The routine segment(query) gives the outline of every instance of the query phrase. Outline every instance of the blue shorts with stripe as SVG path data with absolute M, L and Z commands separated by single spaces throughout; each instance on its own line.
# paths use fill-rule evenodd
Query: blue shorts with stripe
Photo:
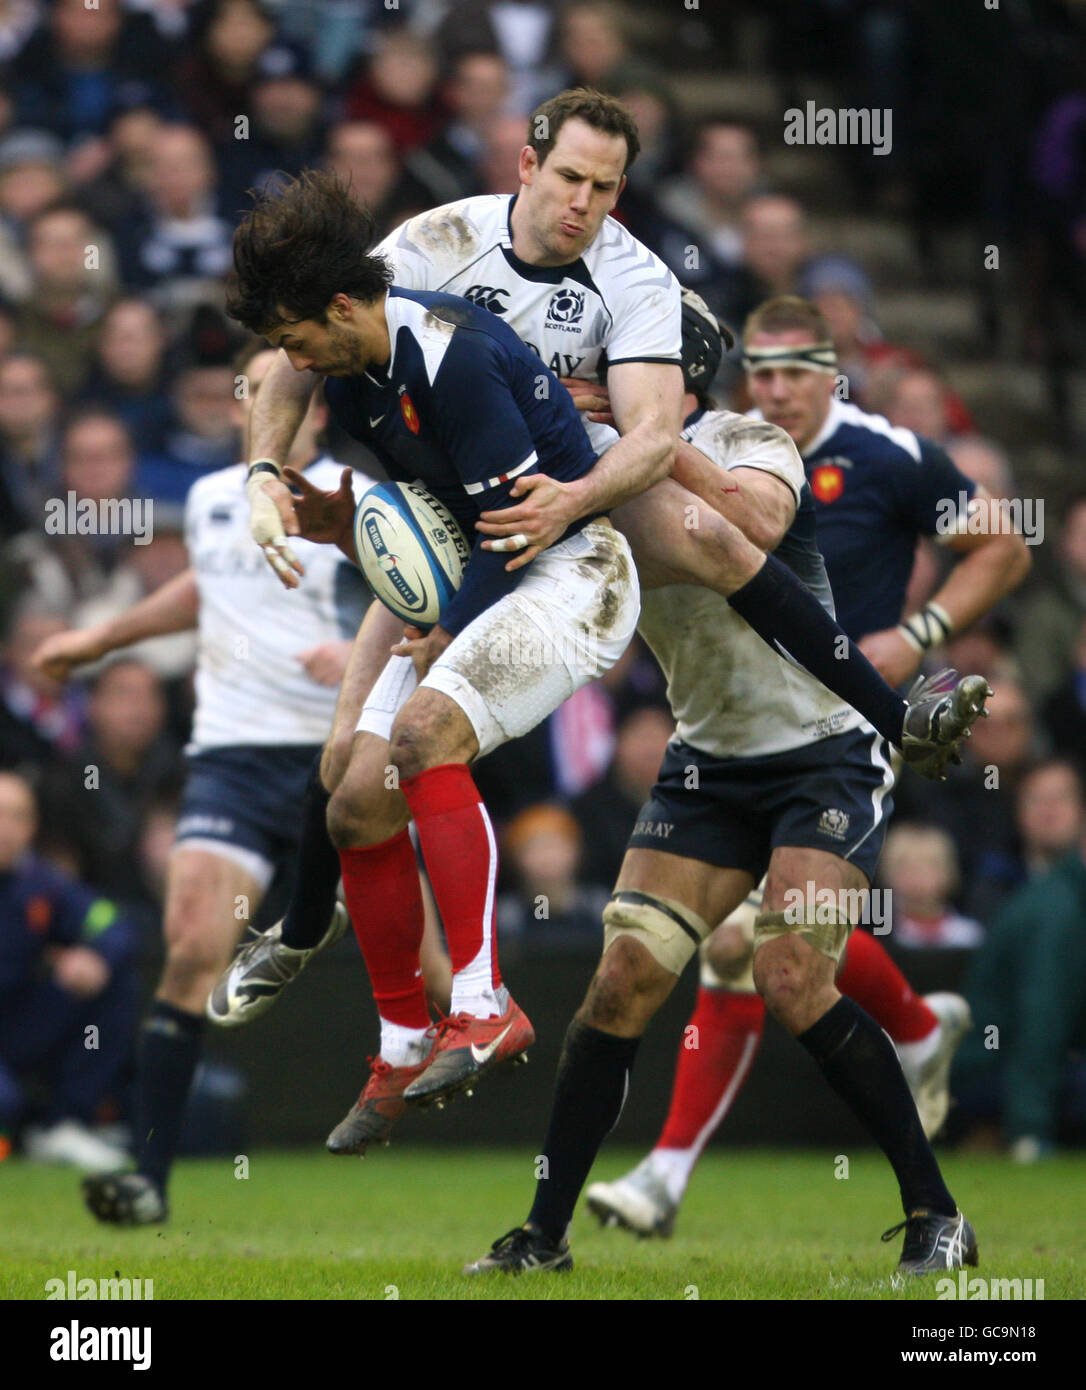
M 321 749 L 319 745 L 275 746 L 246 745 L 215 748 L 186 755 L 187 776 L 179 810 L 176 838 L 180 844 L 187 839 L 216 840 L 255 853 L 273 865 L 296 846 L 301 834 L 303 797 Z
M 823 850 L 848 860 L 872 880 L 892 808 L 893 773 L 888 742 L 867 727 L 814 741 L 802 747 L 771 755 L 719 760 L 676 738 L 669 745 L 650 798 L 642 808 L 626 848 L 657 850 L 721 867 L 747 871 L 758 883 L 766 872 L 772 851 L 782 846 Z

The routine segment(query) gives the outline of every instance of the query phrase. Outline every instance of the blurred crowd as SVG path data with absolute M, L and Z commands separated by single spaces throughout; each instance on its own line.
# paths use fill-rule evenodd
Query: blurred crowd
M 564 87 L 586 84 L 623 96 L 638 119 L 643 149 L 616 214 L 733 325 L 769 294 L 799 293 L 816 301 L 831 324 L 850 400 L 943 443 L 962 470 L 998 497 L 1019 498 L 1015 440 L 988 438 L 984 421 L 907 336 L 891 342 L 879 328 L 880 272 L 813 234 L 811 210 L 776 172 L 782 125 L 686 102 L 684 74 L 735 73 L 758 5 L 620 6 L 605 0 L 131 0 L 0 0 L 0 768 L 18 770 L 38 803 L 36 849 L 45 860 L 120 906 L 154 938 L 191 714 L 192 634 L 155 639 L 62 689 L 31 669 L 30 654 L 48 634 L 119 613 L 186 568 L 181 508 L 194 479 L 238 460 L 234 356 L 243 342 L 221 311 L 233 229 L 250 188 L 316 164 L 340 170 L 386 232 L 412 213 L 471 194 L 514 192 L 527 112 Z M 776 82 L 783 106 L 804 101 L 806 77 L 830 83 L 841 103 L 895 107 L 895 149 L 884 162 L 841 148 L 831 197 L 841 211 L 894 213 L 908 225 L 938 281 L 940 228 L 968 226 L 1016 259 L 1011 308 L 977 275 L 977 315 L 1021 330 L 1011 352 L 1044 366 L 1055 420 L 1063 420 L 1086 321 L 1086 41 L 1075 6 L 1024 1 L 992 20 L 985 8 L 870 0 L 784 0 L 768 9 L 765 80 Z M 896 905 L 892 945 L 966 953 L 982 971 L 985 950 L 1009 951 L 1022 895 L 1063 862 L 1086 857 L 1086 497 L 1073 453 L 1052 485 L 1029 585 L 945 651 L 946 663 L 988 675 L 997 696 L 948 783 L 903 782 L 881 872 Z M 480 787 L 504 837 L 502 931 L 558 945 L 600 941 L 599 914 L 673 728 L 653 658 L 636 642 L 620 664 L 527 737 L 480 766 Z M 47 524 L 54 502 L 153 500 L 153 524 L 142 536 Z M 939 583 L 939 557 L 926 543 L 919 547 L 909 602 L 919 607 Z M 717 381 L 717 397 L 745 409 L 744 383 L 734 353 Z M 332 456 L 375 469 L 358 445 L 332 431 Z

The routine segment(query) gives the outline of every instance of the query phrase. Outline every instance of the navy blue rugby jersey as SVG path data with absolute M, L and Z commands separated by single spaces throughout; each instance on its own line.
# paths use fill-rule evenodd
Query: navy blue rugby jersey
M 900 623 L 918 537 L 952 535 L 977 487 L 937 444 L 844 401 L 833 400 L 824 427 L 803 452 L 804 467 L 815 503 L 818 545 L 823 554 L 840 625 L 854 640 Z
M 370 445 L 393 481 L 418 481 L 454 514 L 473 549 L 462 586 L 442 615 L 441 626 L 454 635 L 505 593 L 511 592 L 529 567 L 509 573 L 504 570 L 512 554 L 483 550 L 475 524 L 481 513 L 517 504 L 510 492 L 518 476 L 540 472 L 565 482 L 579 478 L 592 469 L 596 456 L 571 398 L 555 377 L 501 319 L 465 299 L 445 294 L 407 290 L 392 286 L 385 303 L 392 353 L 388 366 L 358 376 L 326 378 L 325 393 L 331 412 L 348 433 Z M 574 534 L 593 518 L 585 517 L 572 524 L 566 534 Z

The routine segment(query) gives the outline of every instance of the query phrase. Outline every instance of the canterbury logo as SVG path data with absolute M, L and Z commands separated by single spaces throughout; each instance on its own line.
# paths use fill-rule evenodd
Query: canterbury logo
M 509 307 L 501 303 L 501 297 L 510 295 L 509 290 L 477 284 L 471 286 L 465 291 L 464 298 L 497 315 L 504 315 Z
M 481 1066 L 489 1061 L 513 1026 L 511 1023 L 485 1047 L 481 1048 L 476 1044 L 471 1044 L 471 1053 L 475 1062 Z

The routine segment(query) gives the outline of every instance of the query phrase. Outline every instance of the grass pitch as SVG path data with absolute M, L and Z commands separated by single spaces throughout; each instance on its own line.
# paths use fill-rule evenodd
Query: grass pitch
M 8 1160 L 0 1166 L 0 1297 L 42 1300 L 47 1280 L 60 1277 L 153 1279 L 155 1301 L 198 1299 L 511 1299 L 515 1300 L 686 1299 L 932 1299 L 934 1280 L 916 1281 L 900 1290 L 889 1282 L 902 1239 L 881 1245 L 878 1235 L 899 1219 L 893 1178 L 881 1155 L 867 1150 L 850 1156 L 848 1178 L 832 1153 L 713 1150 L 697 1169 L 673 1239 L 643 1242 L 622 1231 L 602 1231 L 582 1207 L 570 1235 L 577 1267 L 571 1275 L 465 1279 L 459 1269 L 526 1216 L 533 1186 L 533 1158 L 513 1151 L 394 1147 L 363 1161 L 310 1152 L 259 1152 L 249 1155 L 248 1178 L 230 1158 L 179 1163 L 171 1191 L 172 1219 L 163 1227 L 120 1230 L 98 1226 L 82 1206 L 75 1173 Z M 1086 1296 L 1086 1194 L 1081 1157 L 1067 1157 L 1025 1169 L 994 1157 L 947 1158 L 947 1180 L 976 1228 L 984 1277 L 1044 1278 L 1046 1300 Z M 592 1176 L 611 1180 L 640 1157 L 640 1152 L 607 1149 Z

